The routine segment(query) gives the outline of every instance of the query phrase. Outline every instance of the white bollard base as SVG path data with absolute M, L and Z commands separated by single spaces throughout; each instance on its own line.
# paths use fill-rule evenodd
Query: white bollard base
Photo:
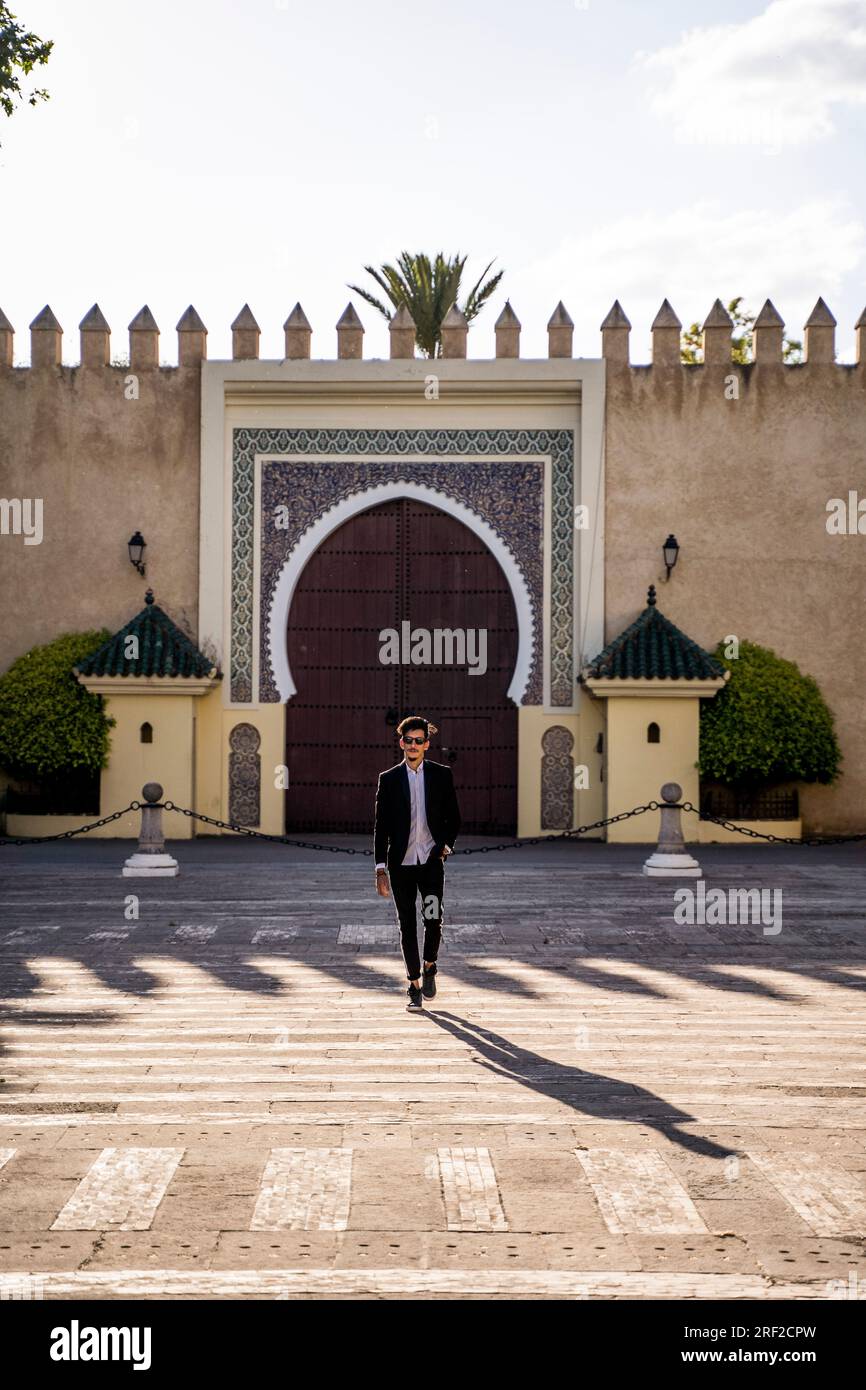
M 644 875 L 670 877 L 702 877 L 701 867 L 695 859 L 687 853 L 666 853 L 654 852 L 644 864 L 642 871 Z
M 136 853 L 125 861 L 122 873 L 123 877 L 137 877 L 176 876 L 180 873 L 178 863 L 170 854 L 158 854 Z

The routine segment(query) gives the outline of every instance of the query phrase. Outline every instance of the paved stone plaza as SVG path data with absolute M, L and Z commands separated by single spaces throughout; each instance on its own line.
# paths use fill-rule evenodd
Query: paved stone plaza
M 727 1298 L 816 1299 L 866 1294 L 866 1085 L 863 1078 L 866 848 L 709 847 L 699 851 L 708 886 L 782 889 L 783 927 L 676 925 L 673 883 L 640 876 L 647 849 L 562 843 L 449 861 L 438 995 L 419 1016 L 408 1013 L 392 903 L 375 898 L 371 860 L 231 840 L 173 844 L 182 872 L 176 880 L 122 880 L 119 872 L 129 844 L 93 841 L 0 850 L 2 991 L 0 1117 L 0 1266 L 4 1296 L 201 1298 Z M 124 918 L 127 894 L 140 897 L 139 921 Z

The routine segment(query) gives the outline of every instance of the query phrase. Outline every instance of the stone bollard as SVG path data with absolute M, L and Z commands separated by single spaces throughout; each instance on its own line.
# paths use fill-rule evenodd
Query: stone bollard
M 699 864 L 686 850 L 681 824 L 681 810 L 677 804 L 682 796 L 682 788 L 677 783 L 665 783 L 659 791 L 664 804 L 660 811 L 660 824 L 658 845 L 655 851 L 643 865 L 643 874 L 653 876 L 702 877 L 702 871 Z
M 163 793 L 163 787 L 156 783 L 148 783 L 142 788 L 143 806 L 138 851 L 125 861 L 122 876 L 129 877 L 177 876 L 179 872 L 178 862 L 166 852 L 162 823 L 162 807 L 160 803 Z

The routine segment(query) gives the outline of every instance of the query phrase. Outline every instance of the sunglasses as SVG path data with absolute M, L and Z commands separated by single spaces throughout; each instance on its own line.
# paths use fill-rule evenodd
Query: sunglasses
M 427 740 L 427 735 L 418 737 L 406 736 L 402 736 L 401 739 L 402 743 L 412 745 L 423 745 Z

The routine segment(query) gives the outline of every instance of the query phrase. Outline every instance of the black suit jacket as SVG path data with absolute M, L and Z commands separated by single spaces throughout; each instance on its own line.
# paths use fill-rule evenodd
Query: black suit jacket
M 375 800 L 374 851 L 376 864 L 386 863 L 389 870 L 401 864 L 407 850 L 411 825 L 411 805 L 408 774 L 405 762 L 380 773 Z M 435 842 L 430 858 L 439 858 L 445 845 L 452 849 L 460 827 L 461 819 L 450 766 L 434 762 L 425 757 L 423 763 L 425 806 L 427 823 Z

